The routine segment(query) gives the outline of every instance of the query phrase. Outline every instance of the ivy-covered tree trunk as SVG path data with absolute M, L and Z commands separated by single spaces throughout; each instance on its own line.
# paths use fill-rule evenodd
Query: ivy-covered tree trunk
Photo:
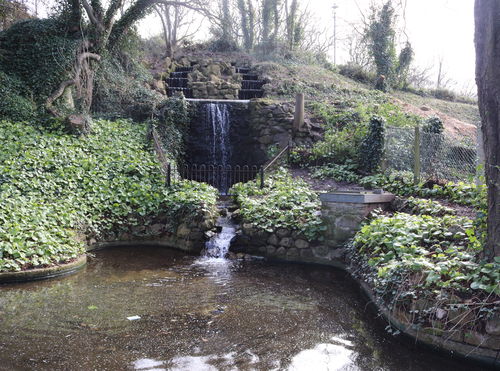
M 484 254 L 489 257 L 500 256 L 500 2 L 496 0 L 475 0 L 475 35 L 476 57 L 476 80 L 478 87 L 479 106 L 482 120 L 482 128 L 484 144 L 486 181 L 488 186 L 488 239 Z

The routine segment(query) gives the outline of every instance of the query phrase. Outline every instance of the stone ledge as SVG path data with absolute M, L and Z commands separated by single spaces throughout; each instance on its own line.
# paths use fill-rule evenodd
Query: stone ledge
M 418 329 L 412 324 L 403 322 L 395 317 L 389 309 L 379 302 L 369 285 L 363 281 L 355 277 L 350 270 L 347 270 L 358 283 L 363 291 L 368 297 L 385 319 L 393 326 L 406 336 L 414 340 L 418 343 L 444 353 L 467 360 L 477 362 L 489 367 L 496 368 L 500 367 L 499 351 L 474 345 L 468 344 L 464 342 L 454 340 L 450 337 L 437 336 L 433 334 L 425 329 Z
M 39 268 L 15 272 L 6 272 L 0 273 L 0 283 L 13 283 L 34 281 L 58 277 L 71 274 L 83 268 L 87 262 L 87 255 L 82 255 L 72 262 L 44 268 Z
M 337 193 L 326 193 L 320 194 L 320 199 L 322 202 L 335 203 L 356 203 L 361 204 L 384 203 L 390 203 L 395 199 L 395 195 L 391 193 L 382 193 L 378 194 L 374 193 L 362 193 L 339 192 Z

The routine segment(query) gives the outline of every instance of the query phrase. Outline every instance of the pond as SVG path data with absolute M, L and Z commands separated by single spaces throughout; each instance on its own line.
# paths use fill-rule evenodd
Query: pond
M 355 282 L 346 273 L 325 267 L 271 263 L 260 261 L 233 261 L 186 256 L 178 251 L 145 247 L 98 250 L 84 270 L 72 276 L 41 282 L 0 286 L 0 370 L 7 370 L 185 370 L 372 370 L 475 370 L 473 366 L 415 346 L 401 337 L 393 337 L 384 330 L 385 324 L 367 304 Z

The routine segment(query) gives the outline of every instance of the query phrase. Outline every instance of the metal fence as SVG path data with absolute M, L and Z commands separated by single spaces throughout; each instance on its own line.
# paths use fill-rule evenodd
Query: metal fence
M 423 179 L 434 178 L 452 181 L 468 180 L 477 176 L 478 154 L 477 145 L 472 142 L 449 137 L 444 134 L 429 133 L 417 128 L 386 127 L 384 168 L 394 170 L 410 171 L 414 173 L 416 178 Z
M 206 183 L 218 189 L 222 194 L 226 194 L 232 185 L 251 181 L 259 178 L 260 182 L 260 187 L 264 188 L 264 171 L 262 167 L 245 165 L 241 166 L 204 165 L 190 164 L 175 166 L 168 163 L 166 177 L 167 186 L 173 184 L 181 180 L 191 180 Z

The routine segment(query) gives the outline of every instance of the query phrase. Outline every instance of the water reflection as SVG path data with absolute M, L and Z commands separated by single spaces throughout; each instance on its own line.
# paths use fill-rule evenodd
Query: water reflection
M 39 370 L 142 370 L 320 370 L 325 369 L 396 370 L 427 371 L 433 369 L 474 370 L 471 366 L 402 344 L 400 338 L 390 339 L 383 330 L 384 324 L 377 325 L 374 314 L 366 310 L 366 303 L 359 294 L 357 286 L 344 274 L 328 268 L 293 265 L 281 265 L 262 262 L 233 262 L 219 259 L 186 257 L 182 253 L 138 247 L 100 251 L 90 262 L 86 270 L 75 276 L 48 281 L 19 285 L 0 286 L 0 370 L 34 369 Z M 129 316 L 139 316 L 140 320 L 128 321 Z
M 326 343 L 328 344 L 318 344 L 312 349 L 303 350 L 294 356 L 288 369 L 291 371 L 300 371 L 313 370 L 318 371 L 353 370 L 357 370 L 360 368 L 354 366 L 353 357 L 353 351 L 339 345 Z

